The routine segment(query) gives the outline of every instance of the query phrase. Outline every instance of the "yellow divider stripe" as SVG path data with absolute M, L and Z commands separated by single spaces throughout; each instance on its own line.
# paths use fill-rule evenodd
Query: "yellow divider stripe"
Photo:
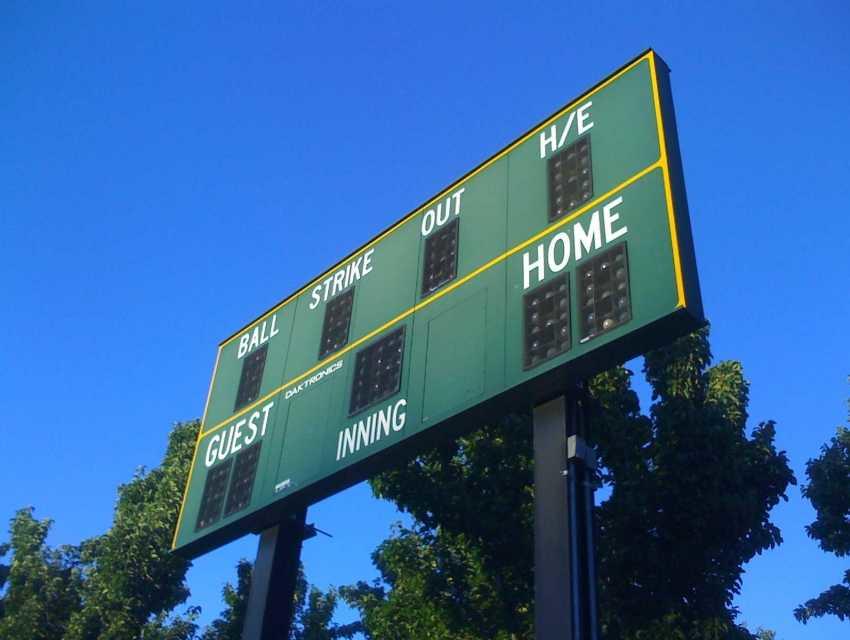
M 443 190 L 409 214 L 346 258 L 336 263 L 320 275 L 254 320 L 223 342 L 220 346 L 225 346 L 291 302 L 335 270 L 346 261 L 355 259 L 380 241 L 423 212 L 443 197 L 471 179 L 528 140 L 586 99 L 594 95 L 646 60 L 650 59 L 654 52 L 650 51 L 622 69 L 595 88 L 580 96 L 527 133 L 486 161 L 467 175 Z
M 497 264 L 501 262 L 595 207 L 612 196 L 613 194 L 626 188 L 655 169 L 661 167 L 661 161 L 657 161 L 564 218 L 556 222 L 481 266 L 432 295 L 409 308 L 343 348 L 304 372 L 273 389 L 262 397 L 202 433 L 200 437 L 204 437 L 254 409 L 282 391 L 325 367 L 372 338 L 419 310 L 431 304 Z

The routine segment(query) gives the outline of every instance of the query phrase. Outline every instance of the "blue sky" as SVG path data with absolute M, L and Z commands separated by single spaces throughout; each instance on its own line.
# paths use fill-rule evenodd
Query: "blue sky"
M 751 386 L 750 420 L 777 419 L 779 447 L 788 451 L 797 476 L 847 416 L 850 366 L 850 224 L 847 213 L 850 78 L 850 10 L 846 3 L 594 3 L 421 3 L 269 3 L 87 3 L 83 6 L 23 2 L 5 4 L 0 21 L 0 332 L 0 402 L 6 459 L 0 470 L 0 519 L 33 504 L 39 517 L 55 518 L 52 543 L 76 543 L 109 527 L 116 488 L 137 466 L 158 464 L 172 422 L 200 416 L 218 342 L 649 45 L 670 64 L 704 300 L 716 359 L 741 359 Z M 846 638 L 848 624 L 826 619 L 802 626 L 792 619 L 792 607 L 837 581 L 849 564 L 822 553 L 802 530 L 814 513 L 793 487 L 788 501 L 773 512 L 786 543 L 749 563 L 739 599 L 742 621 L 775 629 L 784 640 Z M 304 556 L 308 577 L 322 587 L 374 576 L 369 555 L 400 516 L 361 485 L 312 507 L 309 518 L 336 537 L 306 542 Z M 220 608 L 219 592 L 239 557 L 253 557 L 256 541 L 249 537 L 199 559 L 189 575 L 193 598 L 209 620 Z

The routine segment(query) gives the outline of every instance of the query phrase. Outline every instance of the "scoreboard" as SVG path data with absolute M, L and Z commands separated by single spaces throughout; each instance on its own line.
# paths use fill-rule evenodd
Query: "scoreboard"
M 439 438 L 451 437 L 512 410 L 524 410 L 559 393 L 569 381 L 597 373 L 702 325 L 703 319 L 667 69 L 656 53 L 649 49 L 220 344 L 199 435 L 174 538 L 174 549 L 191 558 L 247 533 L 274 525 L 287 513 L 350 486 Z

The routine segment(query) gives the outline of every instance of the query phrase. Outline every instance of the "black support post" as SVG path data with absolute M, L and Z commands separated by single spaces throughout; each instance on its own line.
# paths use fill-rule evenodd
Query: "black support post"
M 295 590 L 302 543 L 305 536 L 306 508 L 300 510 L 276 526 L 266 530 L 261 533 L 252 579 L 242 636 L 242 640 L 287 640 L 292 622 Z
M 535 640 L 598 640 L 598 620 L 596 600 L 595 555 L 593 540 L 593 470 L 596 458 L 586 443 L 587 431 L 587 400 L 583 387 L 569 389 L 566 394 L 534 408 L 535 548 Z

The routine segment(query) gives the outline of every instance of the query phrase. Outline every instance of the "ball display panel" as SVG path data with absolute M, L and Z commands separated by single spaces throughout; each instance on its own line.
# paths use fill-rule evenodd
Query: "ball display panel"
M 261 385 L 265 366 L 268 349 L 266 344 L 244 358 L 235 404 L 234 410 L 237 410 L 249 404 L 257 399 Z

